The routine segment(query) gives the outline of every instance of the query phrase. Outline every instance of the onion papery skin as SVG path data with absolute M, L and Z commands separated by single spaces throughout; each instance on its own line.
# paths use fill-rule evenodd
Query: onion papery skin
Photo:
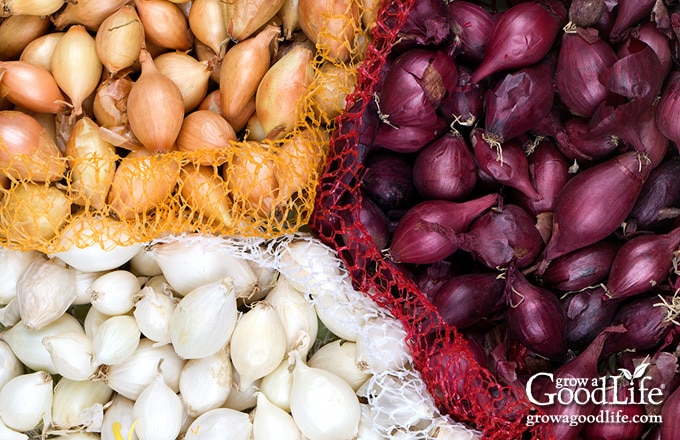
M 487 91 L 485 98 L 485 134 L 495 141 L 502 143 L 526 132 L 532 129 L 548 115 L 552 107 L 554 94 L 553 87 L 553 80 L 543 66 L 523 69 L 505 76 L 494 89 Z
M 426 45 L 438 45 L 444 42 L 449 37 L 451 30 L 449 22 L 447 8 L 444 2 L 437 0 L 422 0 L 414 3 L 408 15 L 404 24 L 399 31 L 399 36 L 395 47 L 400 51 L 409 48 Z
M 589 119 L 577 116 L 567 119 L 564 123 L 564 129 L 556 135 L 556 140 L 561 152 L 570 159 L 582 162 L 592 162 L 603 159 L 613 154 L 619 147 L 619 139 L 614 135 L 607 134 L 594 136 L 588 131 Z
M 606 87 L 600 80 L 600 76 L 617 61 L 617 56 L 613 49 L 607 42 L 599 39 L 593 42 L 588 42 L 579 34 L 565 33 L 562 39 L 555 78 L 557 91 L 562 101 L 572 114 L 580 116 L 589 117 L 594 113 L 598 105 L 605 99 L 608 92 Z
M 468 67 L 458 64 L 458 85 L 451 91 L 440 105 L 438 111 L 451 123 L 466 126 L 472 126 L 479 120 L 483 113 L 484 107 L 484 97 L 487 89 L 480 84 L 470 84 L 471 71 Z
M 636 152 L 628 152 L 602 162 L 575 175 L 567 182 L 558 196 L 553 213 L 553 231 L 544 253 L 544 259 L 548 262 L 567 253 L 602 240 L 616 230 L 627 217 L 634 205 L 645 181 L 651 170 L 649 166 L 640 162 L 640 158 Z
M 471 141 L 475 158 L 476 158 L 479 169 L 485 173 L 497 182 L 503 185 L 507 185 L 520 191 L 529 197 L 534 198 L 541 198 L 534 188 L 529 175 L 528 160 L 524 151 L 516 140 L 511 140 L 499 146 L 493 145 L 485 139 L 487 135 L 482 130 L 474 129 L 471 135 Z
M 570 179 L 569 166 L 566 159 L 555 146 L 549 138 L 544 138 L 527 157 L 530 179 L 539 197 L 531 197 L 518 190 L 515 198 L 518 204 L 531 214 L 535 215 L 553 211 L 557 196 L 566 183 Z
M 664 282 L 671 272 L 673 261 L 673 255 L 680 244 L 680 226 L 667 234 L 649 234 L 637 236 L 624 243 L 617 253 L 612 263 L 611 270 L 606 286 L 610 297 L 617 299 L 629 297 L 650 291 L 656 286 Z
M 490 75 L 500 71 L 527 67 L 539 61 L 547 54 L 554 43 L 566 17 L 566 9 L 561 2 L 549 1 L 531 1 L 518 4 L 510 8 L 498 17 L 490 35 L 484 59 L 472 75 L 471 82 L 476 83 Z
M 460 203 L 437 200 L 421 202 L 407 211 L 401 219 L 393 235 L 389 251 L 390 257 L 394 262 L 422 264 L 434 263 L 447 257 L 454 253 L 458 247 L 455 241 L 455 234 L 466 231 L 474 219 L 482 213 L 500 201 L 500 194 L 489 194 L 479 198 Z

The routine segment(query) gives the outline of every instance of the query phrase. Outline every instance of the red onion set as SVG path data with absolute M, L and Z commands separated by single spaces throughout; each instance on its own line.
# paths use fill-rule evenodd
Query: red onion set
M 559 439 L 673 439 L 680 430 L 680 398 L 677 353 L 680 341 L 677 323 L 678 308 L 680 231 L 680 1 L 569 0 L 515 0 L 496 10 L 495 5 L 463 0 L 449 1 L 417 1 L 383 68 L 371 103 L 366 106 L 359 141 L 363 157 L 361 173 L 362 222 L 385 258 L 411 277 L 447 323 L 459 330 L 480 352 L 480 362 L 505 383 L 526 392 L 527 381 L 540 372 L 567 377 L 602 377 L 642 368 L 664 387 L 662 399 L 658 404 L 613 406 L 602 404 L 538 408 L 539 412 L 588 416 L 604 409 L 634 415 L 667 414 L 662 427 L 654 423 L 583 423 L 576 426 L 552 425 L 553 434 Z M 614 386 L 639 387 L 639 376 Z M 555 385 L 536 382 L 530 385 L 545 393 Z

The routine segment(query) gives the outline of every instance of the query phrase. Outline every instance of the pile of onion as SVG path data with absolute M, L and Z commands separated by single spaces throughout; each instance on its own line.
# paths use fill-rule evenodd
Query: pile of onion
M 362 117 L 359 144 L 362 148 L 361 222 L 385 258 L 413 279 L 447 324 L 486 352 L 482 363 L 504 383 L 524 395 L 527 379 L 540 372 L 585 378 L 649 367 L 646 375 L 663 374 L 664 401 L 678 385 L 677 358 L 669 364 L 660 360 L 679 348 L 677 320 L 680 277 L 676 259 L 680 249 L 680 66 L 677 62 L 679 9 L 654 1 L 515 0 L 498 11 L 494 2 L 427 0 L 419 2 L 406 21 L 386 61 L 373 96 Z M 677 419 L 663 419 L 663 430 L 653 423 L 550 424 L 547 428 L 559 439 L 637 439 L 642 433 L 668 440 L 667 432 L 677 432 Z M 646 407 L 620 406 L 624 414 L 679 414 L 677 398 Z M 577 414 L 575 408 L 548 409 L 549 414 Z M 596 406 L 577 409 L 584 417 L 602 409 Z
M 129 221 L 138 226 L 160 225 L 159 234 L 175 224 L 180 230 L 201 228 L 229 232 L 245 222 L 286 221 L 312 205 L 310 193 L 325 157 L 325 145 L 335 117 L 345 110 L 345 97 L 356 85 L 355 71 L 368 41 L 364 36 L 371 23 L 362 21 L 357 0 L 294 2 L 295 8 L 283 1 L 220 1 L 114 0 L 78 2 L 51 1 L 4 1 L 0 27 L 0 171 L 3 217 L 0 240 L 23 249 L 44 247 L 78 214 Z M 378 4 L 361 8 L 371 15 Z M 34 191 L 34 184 L 42 185 L 40 192 Z

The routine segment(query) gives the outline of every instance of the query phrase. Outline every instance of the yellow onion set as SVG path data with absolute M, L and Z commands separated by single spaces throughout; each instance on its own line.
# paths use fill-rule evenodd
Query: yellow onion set
M 2 0 L 0 10 L 0 244 L 17 248 L 59 253 L 78 240 L 64 240 L 63 232 L 75 223 L 124 224 L 126 240 L 145 241 L 164 233 L 200 232 L 269 237 L 295 230 L 305 224 L 312 209 L 317 177 L 322 167 L 335 117 L 345 110 L 345 98 L 356 87 L 356 68 L 362 60 L 380 2 L 364 0 L 205 0 L 183 1 L 155 0 Z

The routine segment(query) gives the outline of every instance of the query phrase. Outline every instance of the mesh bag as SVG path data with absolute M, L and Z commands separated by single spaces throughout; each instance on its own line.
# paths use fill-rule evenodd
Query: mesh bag
M 127 124 L 113 125 L 97 117 L 96 108 L 109 114 L 119 113 L 127 123 L 127 94 L 140 75 L 139 70 L 102 78 L 97 91 L 108 86 L 104 99 L 77 115 L 67 106 L 53 119 L 57 132 L 50 132 L 35 121 L 53 115 L 29 113 L 36 118 L 21 123 L 29 148 L 18 150 L 11 134 L 0 134 L 0 244 L 19 250 L 33 249 L 51 253 L 62 251 L 81 241 L 76 233 L 73 240 L 64 239 L 64 229 L 73 223 L 94 223 L 106 229 L 108 223 L 123 223 L 126 230 L 118 244 L 147 241 L 165 233 L 197 232 L 248 236 L 271 237 L 298 230 L 307 223 L 311 214 L 319 173 L 325 162 L 329 136 L 334 128 L 334 118 L 344 110 L 344 97 L 356 86 L 356 68 L 363 59 L 366 47 L 368 11 L 364 11 L 359 0 L 335 2 L 337 10 L 326 12 L 313 43 L 299 30 L 284 40 L 283 33 L 277 32 L 270 70 L 297 45 L 307 49 L 302 62 L 298 61 L 304 88 L 296 102 L 277 102 L 274 109 L 287 125 L 258 133 L 264 124 L 262 115 L 254 119 L 252 124 L 242 121 L 234 136 L 218 148 L 199 147 L 202 139 L 192 140 L 195 151 L 176 148 L 160 154 L 151 154 Z M 25 112 L 10 102 L 9 110 L 3 111 L 0 125 L 16 125 L 12 120 Z M 210 83 L 205 103 L 211 109 L 208 97 L 220 87 L 213 78 Z M 286 87 L 299 79 L 287 77 L 283 83 Z M 217 67 L 204 61 L 206 68 L 216 72 Z M 187 116 L 204 108 L 185 111 Z M 230 41 L 228 51 L 239 44 Z M 214 128 L 206 125 L 201 134 Z M 66 32 L 78 25 L 63 27 Z M 88 28 L 93 38 L 96 28 Z
M 488 370 L 480 365 L 467 342 L 456 329 L 447 325 L 413 280 L 383 256 L 359 219 L 361 202 L 362 148 L 358 140 L 362 130 L 368 129 L 362 125 L 362 115 L 370 102 L 384 64 L 413 3 L 409 0 L 387 1 L 378 16 L 372 45 L 368 47 L 366 60 L 359 69 L 358 89 L 348 97 L 350 103 L 349 110 L 337 119 L 337 128 L 331 139 L 329 156 L 326 168 L 320 179 L 315 208 L 310 225 L 322 240 L 335 248 L 346 265 L 357 289 L 368 293 L 373 300 L 400 320 L 408 333 L 406 340 L 413 355 L 414 364 L 442 412 L 479 429 L 487 439 L 550 438 L 549 434 L 536 427 L 528 429 L 525 418 L 533 410 L 523 390 L 504 385 Z

